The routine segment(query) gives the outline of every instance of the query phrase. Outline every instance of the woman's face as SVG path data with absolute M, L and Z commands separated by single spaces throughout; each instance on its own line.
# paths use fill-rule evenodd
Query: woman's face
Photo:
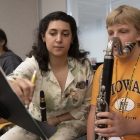
M 66 56 L 68 55 L 68 51 L 70 47 L 70 45 L 72 42 L 72 34 L 70 26 L 70 24 L 66 22 L 59 20 L 55 20 L 57 21 L 52 21 L 50 22 L 47 30 L 46 31 L 45 36 L 42 37 L 43 41 L 47 42 L 46 43 L 46 46 L 48 50 L 50 58 L 51 56 L 60 57 Z
M 140 35 L 138 31 L 136 29 L 133 24 L 128 23 L 126 24 L 116 24 L 112 26 L 108 27 L 108 40 L 109 40 L 114 37 L 116 37 L 120 38 L 121 42 L 122 42 L 122 46 L 123 48 L 125 47 L 125 43 L 127 42 L 131 42 L 135 43 L 140 40 Z M 116 47 L 114 47 L 113 50 L 113 54 L 118 57 L 120 56 L 118 55 Z M 135 47 L 136 49 L 136 46 Z

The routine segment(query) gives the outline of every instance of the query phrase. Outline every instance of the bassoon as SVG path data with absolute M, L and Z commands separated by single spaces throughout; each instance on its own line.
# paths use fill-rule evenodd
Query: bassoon
M 97 117 L 97 113 L 102 112 L 108 112 L 109 110 L 109 106 L 111 91 L 112 78 L 113 68 L 114 61 L 113 50 L 115 46 L 116 50 L 120 57 L 125 57 L 129 54 L 130 54 L 136 43 L 127 42 L 126 41 L 124 49 L 122 46 L 121 40 L 117 37 L 113 37 L 108 43 L 107 48 L 105 51 L 106 53 L 104 57 L 103 67 L 101 76 L 100 80 L 99 93 L 96 99 L 95 119 L 96 120 L 103 119 L 105 118 L 101 118 Z M 107 140 L 107 138 L 105 137 L 99 136 L 96 132 L 93 139 L 94 140 Z M 101 124 L 95 127 L 104 128 L 109 127 L 105 124 Z

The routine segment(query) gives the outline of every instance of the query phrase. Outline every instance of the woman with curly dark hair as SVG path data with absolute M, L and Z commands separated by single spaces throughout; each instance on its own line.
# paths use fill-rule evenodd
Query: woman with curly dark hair
M 46 30 L 47 30 L 50 23 L 50 22 L 54 21 L 61 20 L 68 23 L 70 27 L 72 37 L 70 42 L 68 52 L 67 50 L 67 55 L 74 58 L 78 60 L 81 58 L 84 58 L 90 53 L 83 50 L 79 50 L 79 42 L 77 34 L 77 28 L 75 20 L 72 16 L 66 15 L 66 13 L 64 13 L 60 11 L 61 12 L 55 12 L 50 14 L 41 20 L 39 25 L 39 29 L 36 31 L 37 35 L 37 42 L 33 44 L 32 51 L 27 56 L 31 57 L 34 56 L 36 60 L 37 60 L 39 64 L 39 68 L 43 71 L 48 71 L 49 55 L 49 51 L 47 47 L 46 48 L 47 42 L 41 38 L 44 37 L 45 37 Z M 67 34 L 65 35 L 64 33 L 65 37 Z
M 91 97 L 91 88 L 93 76 L 92 68 L 90 62 L 87 58 L 88 52 L 79 49 L 79 43 L 77 33 L 77 28 L 75 20 L 72 16 L 60 11 L 58 11 L 49 14 L 40 21 L 39 28 L 37 34 L 37 42 L 33 46 L 32 51 L 28 54 L 28 58 L 14 71 L 12 75 L 8 76 L 9 81 L 14 90 L 21 99 L 25 104 L 29 104 L 29 111 L 32 116 L 36 119 L 40 121 L 41 120 L 40 105 L 40 99 L 39 95 L 40 91 L 43 91 L 45 95 L 46 107 L 46 120 L 48 124 L 55 126 L 58 128 L 57 132 L 48 139 L 51 140 L 74 140 L 82 136 L 86 133 L 86 126 L 87 118 L 89 110 L 89 106 Z M 0 140 L 10 139 L 17 140 L 26 140 L 24 139 L 33 140 L 38 140 L 39 136 L 31 133 L 27 133 L 23 128 L 16 126 L 10 130 L 0 138 Z M 33 72 L 36 71 L 36 78 L 34 84 L 30 82 Z

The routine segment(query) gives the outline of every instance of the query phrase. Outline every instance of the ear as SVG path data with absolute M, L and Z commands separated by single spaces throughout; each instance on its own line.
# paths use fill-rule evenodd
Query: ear
M 44 34 L 41 34 L 43 42 L 45 42 L 46 41 L 45 36 Z
M 140 41 L 140 31 L 139 29 L 138 34 L 136 40 L 139 41 Z

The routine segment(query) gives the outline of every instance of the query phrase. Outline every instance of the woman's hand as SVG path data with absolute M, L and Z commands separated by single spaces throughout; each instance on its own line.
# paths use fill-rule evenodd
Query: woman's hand
M 129 123 L 129 120 L 125 118 L 120 114 L 111 110 L 110 112 L 101 112 L 96 115 L 99 117 L 103 117 L 107 118 L 105 119 L 96 120 L 95 122 L 95 126 L 98 126 L 100 124 L 106 124 L 110 126 L 107 128 L 95 128 L 95 132 L 99 134 L 98 135 L 105 137 L 119 137 L 123 136 L 127 134 L 127 129 L 130 129 L 127 127 Z
M 19 97 L 23 102 L 24 103 L 28 105 L 32 100 L 33 95 L 35 87 L 35 86 L 32 82 L 27 79 L 24 79 L 18 78 L 14 81 L 9 81 L 9 83 L 14 91 Z
M 60 120 L 56 117 L 52 117 L 54 118 L 48 118 L 47 121 L 48 124 L 51 125 L 55 126 L 59 124 L 60 122 Z

